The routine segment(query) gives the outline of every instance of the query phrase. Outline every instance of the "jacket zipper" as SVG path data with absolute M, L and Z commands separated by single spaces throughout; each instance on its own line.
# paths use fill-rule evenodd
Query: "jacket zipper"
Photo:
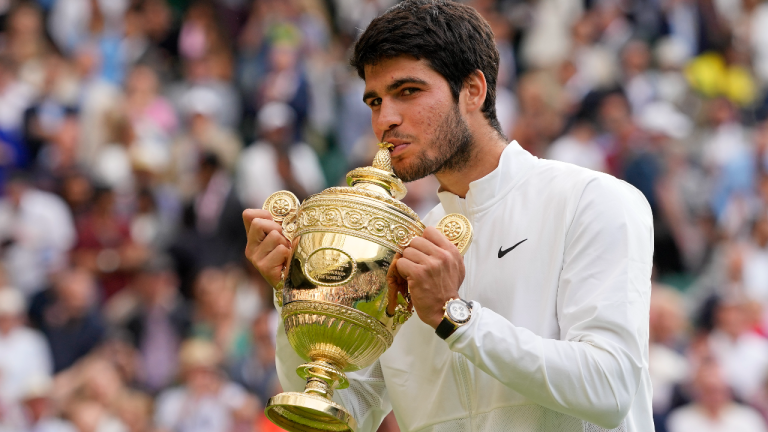
M 456 353 L 456 360 L 463 389 L 464 397 L 468 412 L 469 426 L 469 431 L 474 432 L 473 411 L 473 407 L 471 377 L 467 359 L 463 355 Z M 469 285 L 467 281 L 471 280 L 471 265 L 467 265 L 467 271 L 465 272 L 464 295 L 463 297 L 471 300 L 469 296 Z M 461 205 L 463 214 L 466 215 L 471 224 L 475 224 L 468 209 L 466 201 L 462 200 Z M 471 245 L 465 256 L 467 258 L 466 262 L 471 264 Z

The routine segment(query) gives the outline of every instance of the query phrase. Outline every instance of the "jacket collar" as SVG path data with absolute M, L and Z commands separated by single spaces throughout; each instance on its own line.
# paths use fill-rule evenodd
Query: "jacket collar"
M 503 151 L 497 168 L 485 176 L 470 183 L 468 193 L 464 199 L 450 192 L 439 192 L 438 197 L 446 213 L 459 213 L 465 215 L 478 213 L 490 207 L 502 198 L 513 188 L 524 179 L 528 172 L 538 159 L 522 148 L 516 141 L 512 141 Z

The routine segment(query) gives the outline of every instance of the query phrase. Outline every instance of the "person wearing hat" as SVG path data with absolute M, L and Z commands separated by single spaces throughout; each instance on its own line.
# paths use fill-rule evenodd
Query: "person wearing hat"
M 243 151 L 237 169 L 237 183 L 242 202 L 249 206 L 260 207 L 264 201 L 272 192 L 285 189 L 293 191 L 301 200 L 325 188 L 325 179 L 316 153 L 310 146 L 302 142 L 295 142 L 296 114 L 290 106 L 281 102 L 270 102 L 263 106 L 256 117 L 261 138 Z
M 155 422 L 158 432 L 172 431 L 177 432 L 227 432 L 232 430 L 235 425 L 251 421 L 256 413 L 256 401 L 243 388 L 227 379 L 221 371 L 222 356 L 218 347 L 211 342 L 201 339 L 189 339 L 182 344 L 179 353 L 182 385 L 162 392 L 157 398 Z
M 8 414 L 0 419 L 0 431 L 4 431 L 57 432 L 77 432 L 75 426 L 68 421 L 56 416 L 55 409 L 51 399 L 53 388 L 53 383 L 50 375 L 32 375 L 24 382 L 24 390 L 18 403 L 8 410 Z
M 18 401 L 23 395 L 28 381 L 34 376 L 49 376 L 52 372 L 52 363 L 50 350 L 44 336 L 39 332 L 24 325 L 26 310 L 26 303 L 23 296 L 17 289 L 10 287 L 0 287 L 0 401 Z

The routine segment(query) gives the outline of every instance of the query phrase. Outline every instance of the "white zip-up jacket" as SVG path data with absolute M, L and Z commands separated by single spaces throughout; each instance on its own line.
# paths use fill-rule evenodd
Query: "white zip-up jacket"
M 630 185 L 611 176 L 564 163 L 535 158 L 513 141 L 504 151 L 497 169 L 471 184 L 465 200 L 447 192 L 439 193 L 440 203 L 423 221 L 432 226 L 446 213 L 461 213 L 471 220 L 475 238 L 464 258 L 466 275 L 459 292 L 462 298 L 474 302 L 471 320 L 444 341 L 415 314 L 400 330 L 393 344 L 373 366 L 349 375 L 351 388 L 336 391 L 333 399 L 349 410 L 359 423 L 358 432 L 374 432 L 391 408 L 402 431 L 467 432 L 596 432 L 600 431 L 649 432 L 654 430 L 651 412 L 651 386 L 648 371 L 648 329 L 653 243 L 652 213 L 643 195 Z M 294 371 L 302 361 L 291 348 L 280 325 L 277 346 L 277 367 L 280 380 L 286 391 L 303 391 L 304 383 Z M 515 249 L 503 252 L 523 240 Z

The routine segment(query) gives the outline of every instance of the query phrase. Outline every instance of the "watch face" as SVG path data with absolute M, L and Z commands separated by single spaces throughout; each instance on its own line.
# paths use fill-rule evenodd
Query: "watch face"
M 467 306 L 464 302 L 460 301 L 452 301 L 448 306 L 447 311 L 448 315 L 454 322 L 458 323 L 462 323 L 468 320 L 470 316 L 469 310 Z

